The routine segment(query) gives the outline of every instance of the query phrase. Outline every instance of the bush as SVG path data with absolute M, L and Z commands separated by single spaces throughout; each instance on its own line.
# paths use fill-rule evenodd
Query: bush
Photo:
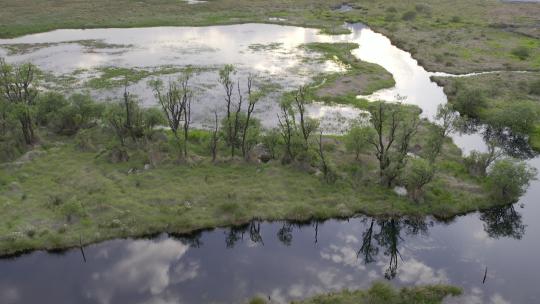
M 536 179 L 536 169 L 521 161 L 513 159 L 503 159 L 496 162 L 489 173 L 488 178 L 488 184 L 494 198 L 500 202 L 507 203 L 512 203 L 517 201 L 520 196 L 524 194 L 531 180 Z
M 535 95 L 539 95 L 540 97 L 540 79 L 530 84 L 529 93 Z
M 407 21 L 411 21 L 415 19 L 417 13 L 414 11 L 408 11 L 402 14 L 402 20 Z
M 417 202 L 421 199 L 423 192 L 423 187 L 427 184 L 433 179 L 435 171 L 432 165 L 427 161 L 421 158 L 417 158 L 409 161 L 406 167 L 402 178 L 410 198 Z
M 40 107 L 42 111 L 40 115 L 44 115 L 42 120 L 56 133 L 66 135 L 72 135 L 77 133 L 82 128 L 88 128 L 94 120 L 100 118 L 103 112 L 104 105 L 96 102 L 88 95 L 78 94 L 71 95 L 68 100 L 66 100 L 55 94 L 51 94 L 49 97 L 44 99 Z
M 268 131 L 262 136 L 261 140 L 264 145 L 268 150 L 272 159 L 277 159 L 279 156 L 278 149 L 280 148 L 278 147 L 282 145 L 282 139 L 278 129 L 275 128 Z
M 511 129 L 514 133 L 528 134 L 534 131 L 537 122 L 540 117 L 537 104 L 529 101 L 524 101 L 522 102 L 515 102 L 501 108 L 494 109 L 490 115 L 485 115 L 490 118 L 488 123 L 494 127 L 501 129 L 507 127 Z
M 457 16 L 453 16 L 451 19 L 452 24 L 453 23 L 457 23 L 461 22 L 461 17 Z
M 38 96 L 36 103 L 36 123 L 42 126 L 46 126 L 54 121 L 57 117 L 57 112 L 61 109 L 68 106 L 70 104 L 65 97 L 61 94 L 54 92 L 48 92 Z
M 517 47 L 512 50 L 512 54 L 521 60 L 523 60 L 527 59 L 530 55 L 530 51 L 527 47 L 521 46 L 519 47 Z
M 455 109 L 461 114 L 473 118 L 478 118 L 480 110 L 486 105 L 486 101 L 484 95 L 482 91 L 478 89 L 470 89 L 462 88 L 464 89 L 458 90 L 454 105 Z
M 374 132 L 373 128 L 357 125 L 351 128 L 349 132 L 345 136 L 345 142 L 346 148 L 349 152 L 353 152 L 357 160 L 359 159 L 359 155 L 368 148 L 369 144 L 368 140 L 374 136 Z

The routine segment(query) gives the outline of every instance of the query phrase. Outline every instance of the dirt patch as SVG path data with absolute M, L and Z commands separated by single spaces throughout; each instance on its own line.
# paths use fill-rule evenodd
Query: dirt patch
M 341 77 L 335 80 L 334 82 L 322 87 L 318 90 L 317 95 L 323 97 L 329 97 L 339 95 L 343 95 L 354 94 L 361 95 L 368 87 L 372 79 L 367 75 L 361 74 L 359 75 L 350 75 Z

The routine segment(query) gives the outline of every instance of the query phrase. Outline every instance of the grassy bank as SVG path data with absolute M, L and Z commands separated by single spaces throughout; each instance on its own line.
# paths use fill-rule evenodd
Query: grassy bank
M 305 220 L 313 218 L 323 219 L 341 216 L 350 216 L 359 212 L 372 215 L 434 215 L 445 217 L 493 206 L 485 193 L 480 179 L 469 176 L 461 160 L 460 151 L 451 142 L 447 142 L 434 181 L 427 186 L 424 203 L 416 203 L 397 195 L 390 189 L 377 185 L 377 163 L 372 155 L 363 154 L 358 162 L 352 153 L 346 151 L 341 137 L 325 138 L 325 148 L 336 169 L 339 178 L 334 184 L 326 184 L 313 165 L 296 162 L 284 166 L 277 160 L 266 163 L 247 163 L 242 160 L 229 158 L 211 162 L 207 146 L 208 132 L 195 131 L 190 138 L 190 161 L 178 162 L 165 136 L 157 134 L 150 146 L 129 148 L 129 162 L 110 163 L 108 153 L 116 140 L 109 129 L 94 127 L 73 138 L 42 133 L 41 146 L 27 153 L 17 161 L 3 164 L 0 173 L 0 253 L 7 254 L 30 249 L 50 249 L 76 246 L 112 238 L 143 235 L 159 232 L 188 232 L 199 229 L 246 223 L 254 218 L 266 220 Z M 223 155 L 228 152 L 223 146 Z
M 287 24 L 319 28 L 328 33 L 343 33 L 342 23 L 346 21 L 366 23 L 376 30 L 388 35 L 395 44 L 412 53 L 427 69 L 432 70 L 460 73 L 483 70 L 519 69 L 540 70 L 540 32 L 537 26 L 540 19 L 540 5 L 533 3 L 506 3 L 497 0 L 481 1 L 460 0 L 394 1 L 347 1 L 353 9 L 346 11 L 335 10 L 343 1 L 304 0 L 296 1 L 229 0 L 209 1 L 193 5 L 176 0 L 142 1 L 133 2 L 128 0 L 112 1 L 99 0 L 87 1 L 74 1 L 58 3 L 47 0 L 32 1 L 28 0 L 14 1 L 0 0 L 0 37 L 10 37 L 62 28 L 135 27 L 162 26 L 198 26 L 255 22 Z
M 445 298 L 449 296 L 457 296 L 461 294 L 461 290 L 457 287 L 442 285 L 433 285 L 396 289 L 384 283 L 376 283 L 367 290 L 361 290 L 351 291 L 347 290 L 318 296 L 302 301 L 296 301 L 291 303 L 298 304 L 369 304 L 415 304 L 419 303 L 430 304 L 435 304 L 442 303 Z M 249 304 L 263 304 L 268 302 L 262 299 L 254 299 Z
M 501 72 L 461 78 L 435 77 L 434 80 L 443 87 L 453 107 L 462 114 L 478 120 L 496 129 L 509 128 L 512 132 L 526 136 L 533 149 L 540 151 L 540 73 L 529 73 Z
M 356 104 L 356 95 L 369 95 L 380 89 L 389 88 L 394 86 L 395 82 L 391 74 L 379 65 L 358 60 L 351 52 L 359 46 L 353 43 L 311 43 L 301 46 L 310 51 L 323 54 L 323 59 L 334 61 L 346 68 L 344 73 L 335 73 L 320 75 L 315 78 L 314 83 L 317 83 L 316 88 L 313 93 L 313 98 L 331 103 L 335 103 Z

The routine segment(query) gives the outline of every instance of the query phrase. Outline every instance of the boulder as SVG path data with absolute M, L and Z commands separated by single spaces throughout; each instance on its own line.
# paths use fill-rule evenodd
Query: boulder
M 129 160 L 129 156 L 126 150 L 122 148 L 118 147 L 113 147 L 110 151 L 108 155 L 108 161 L 112 163 L 115 163 L 126 162 Z
M 271 154 L 269 150 L 264 144 L 260 143 L 258 144 L 252 148 L 249 154 L 249 158 L 252 160 L 256 160 L 265 163 L 271 160 L 272 158 Z

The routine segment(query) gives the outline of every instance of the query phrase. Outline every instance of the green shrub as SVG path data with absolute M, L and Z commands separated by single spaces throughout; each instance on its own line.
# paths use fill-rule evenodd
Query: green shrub
M 513 159 L 501 159 L 494 164 L 488 175 L 488 184 L 494 198 L 500 202 L 505 203 L 513 203 L 517 201 L 520 196 L 524 194 L 531 180 L 536 179 L 536 169 L 521 161 Z
M 521 46 L 519 47 L 517 47 L 512 50 L 512 54 L 521 60 L 523 60 L 527 59 L 530 55 L 530 51 L 527 47 Z
M 461 21 L 461 17 L 457 16 L 453 16 L 451 19 L 451 22 L 456 23 L 462 22 Z
M 402 20 L 407 21 L 411 21 L 415 19 L 417 14 L 415 11 L 408 11 L 402 14 Z
M 36 123 L 42 126 L 45 126 L 53 122 L 57 117 L 57 112 L 61 109 L 70 105 L 66 98 L 62 94 L 54 92 L 48 92 L 38 96 L 36 103 Z
M 458 90 L 454 104 L 454 108 L 462 115 L 465 115 L 472 118 L 478 118 L 481 109 L 486 106 L 486 101 L 484 95 L 482 91 L 478 89 L 470 89 L 462 88 L 464 89 Z
M 540 79 L 539 79 L 536 81 L 531 83 L 529 89 L 529 93 L 535 95 L 539 95 L 540 97 Z
M 533 132 L 540 117 L 539 116 L 538 106 L 536 103 L 529 101 L 524 101 L 522 102 L 514 102 L 500 108 L 490 110 L 490 114 L 486 116 L 490 125 L 497 128 L 503 128 L 508 127 L 514 132 L 524 134 L 528 134 Z
M 53 130 L 55 132 L 59 134 L 70 135 L 76 134 L 81 128 L 86 128 L 90 126 L 92 122 L 101 117 L 105 106 L 96 102 L 88 95 L 80 94 L 75 94 L 70 96 L 66 105 L 50 114 L 48 124 Z

